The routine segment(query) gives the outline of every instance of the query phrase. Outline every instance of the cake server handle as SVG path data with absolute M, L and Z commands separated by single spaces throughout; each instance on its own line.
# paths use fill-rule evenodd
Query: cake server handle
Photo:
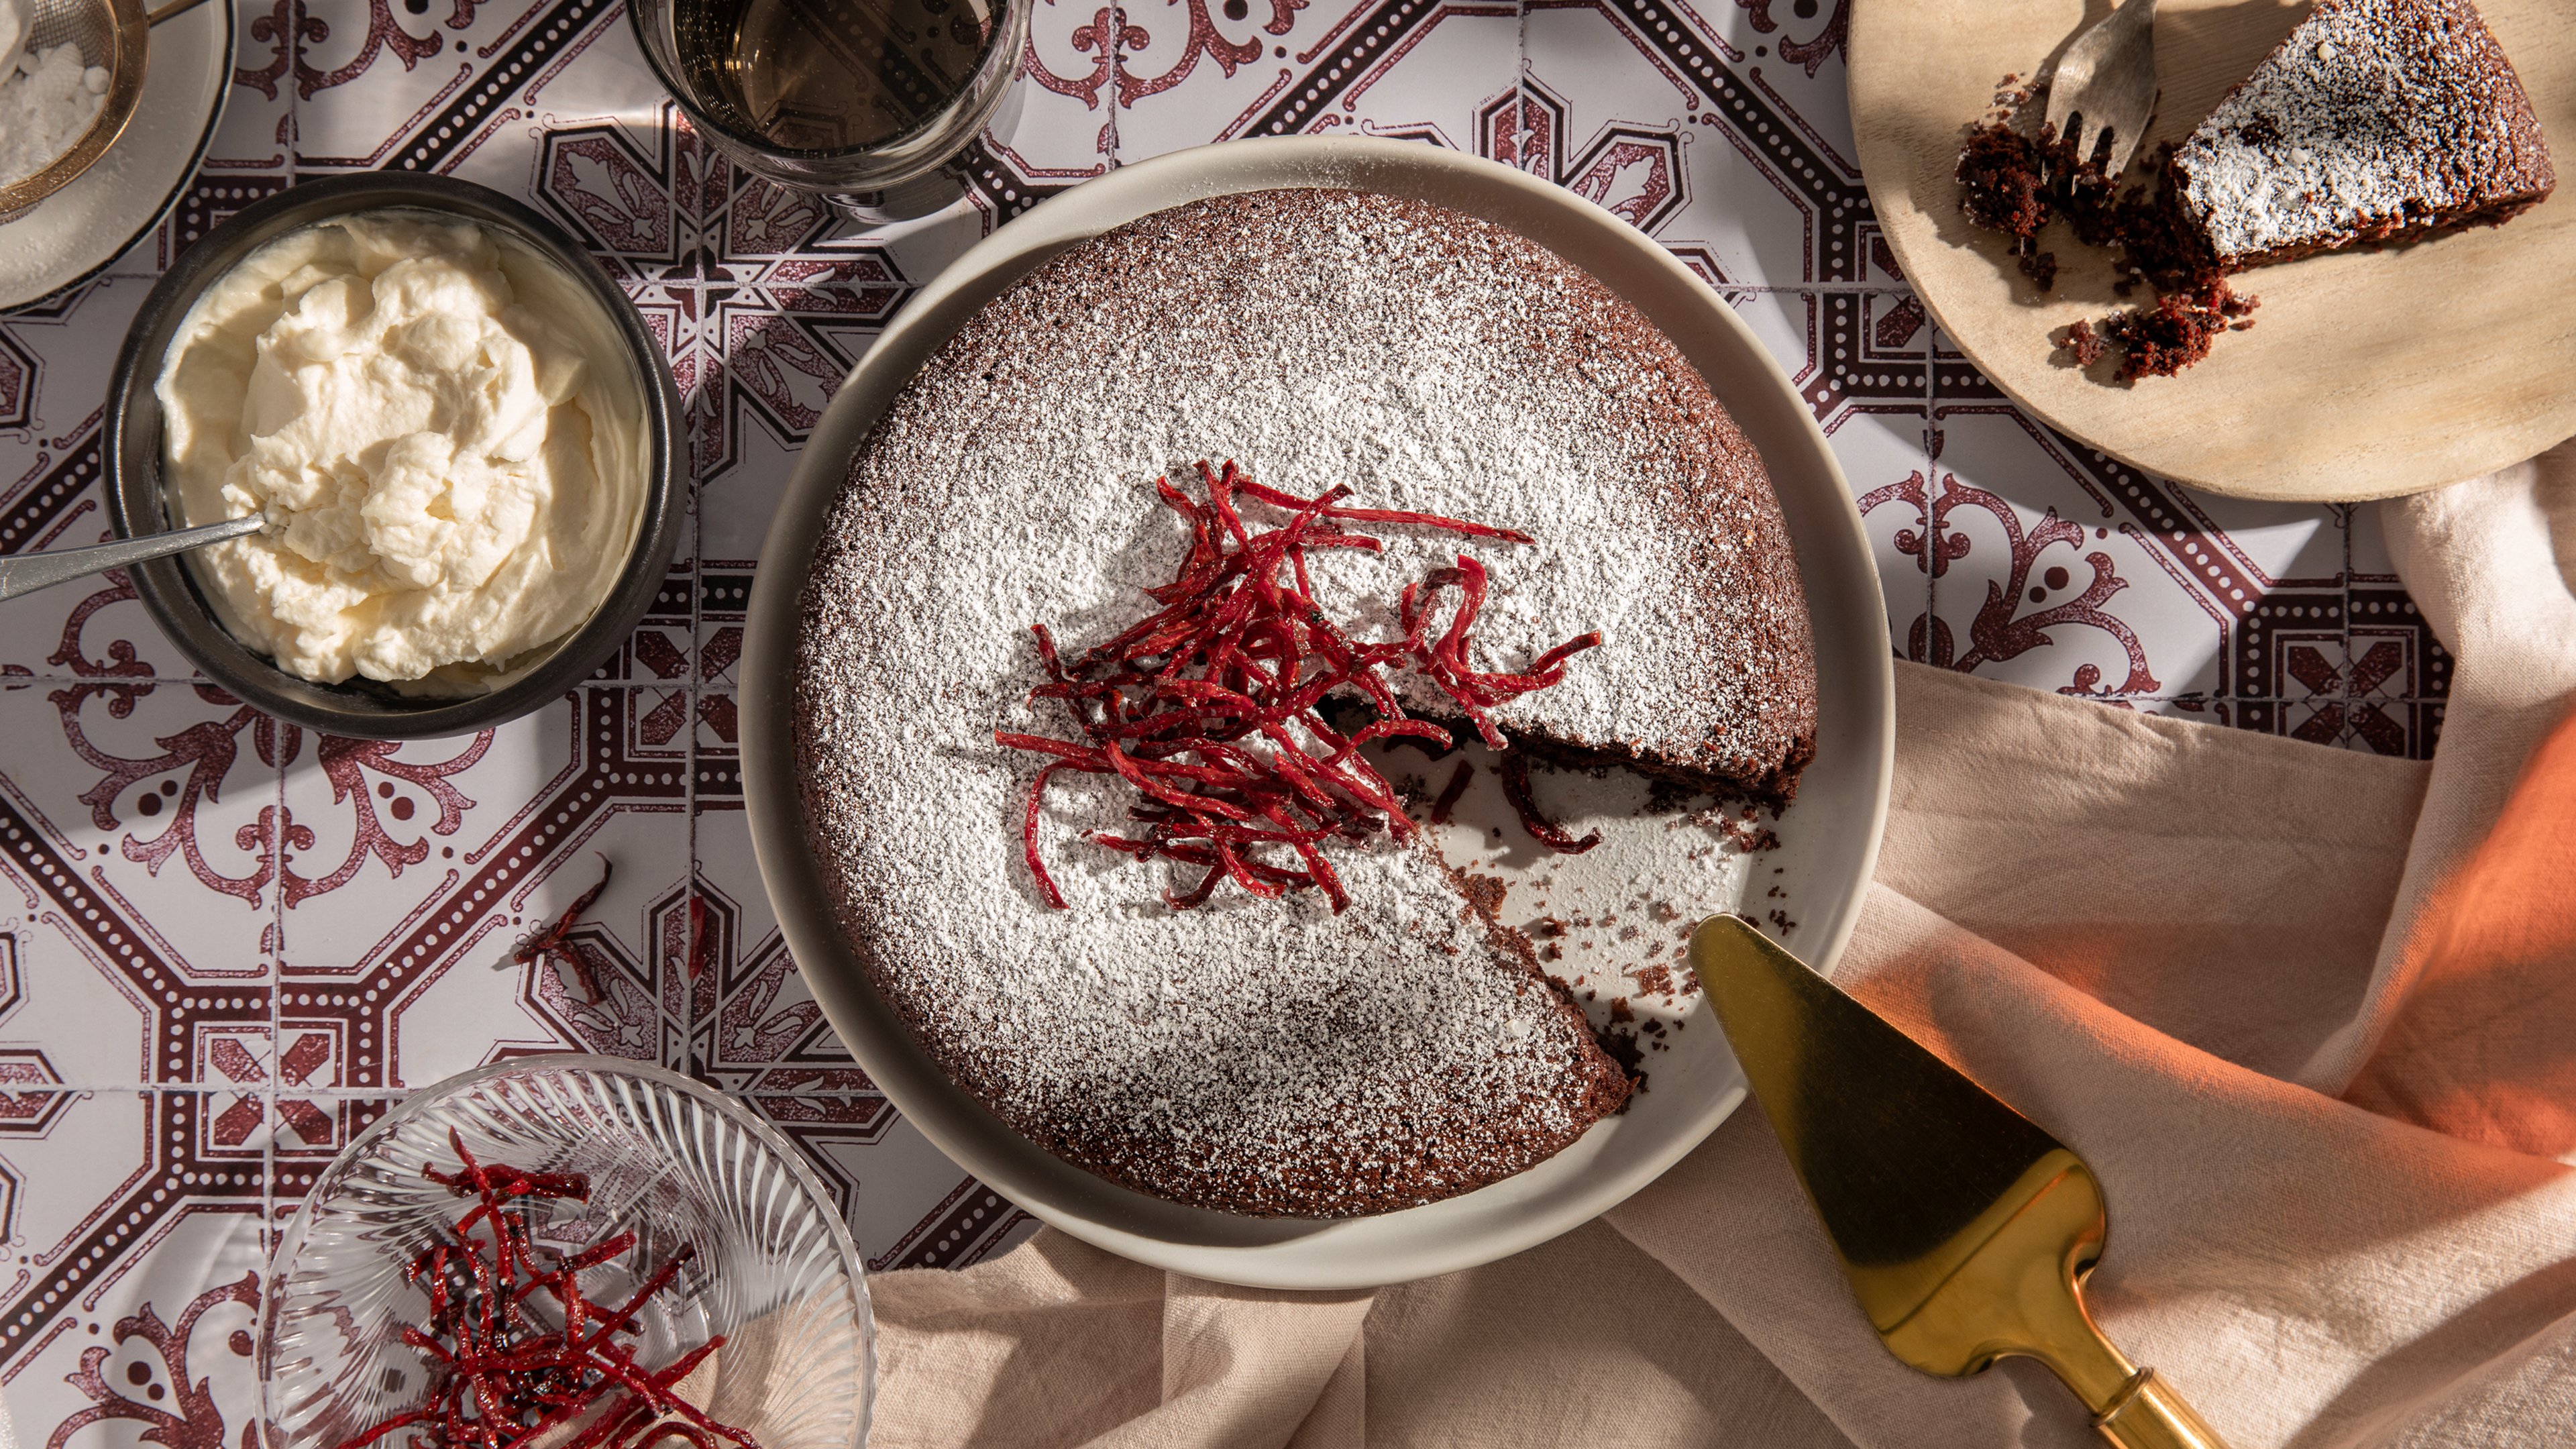
M 2181 1396 L 2149 1369 L 2139 1369 L 2136 1386 L 2109 1411 L 2095 1415 L 2093 1424 L 2105 1439 L 2122 1449 L 2226 1449 L 2226 1445 Z
M 2062 1379 L 2091 1413 L 2091 1426 L 2110 1444 L 2120 1449 L 2227 1449 L 2227 1445 L 2170 1383 L 2148 1367 L 2131 1362 L 2091 1319 L 2079 1277 L 2061 1272 L 2045 1275 L 2054 1279 L 2056 1289 L 2021 1305 L 2036 1333 L 2028 1349 Z
M 94 546 L 0 557 L 0 601 L 113 568 L 143 562 L 264 530 L 268 524 L 263 515 L 253 515 L 217 523 L 141 536 Z

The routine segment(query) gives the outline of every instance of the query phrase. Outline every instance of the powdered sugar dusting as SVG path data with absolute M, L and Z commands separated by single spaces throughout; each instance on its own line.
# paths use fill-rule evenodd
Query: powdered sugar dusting
M 1199 910 L 1173 913 L 1158 893 L 1195 884 L 1198 868 L 1137 864 L 1080 838 L 1129 826 L 1123 782 L 1060 774 L 1048 792 L 1040 845 L 1070 909 L 1046 910 L 1019 859 L 1019 820 L 1037 761 L 993 744 L 994 729 L 1064 733 L 1059 706 L 1024 699 L 1040 677 L 1027 625 L 1046 622 L 1069 657 L 1152 608 L 1139 591 L 1173 577 L 1188 536 L 1151 487 L 1202 458 L 1238 460 L 1254 478 L 1301 495 L 1348 483 L 1356 506 L 1422 510 L 1530 532 L 1523 547 L 1372 523 L 1387 553 L 1314 555 L 1315 588 L 1369 637 L 1392 637 L 1397 590 L 1466 549 L 1493 570 L 1476 665 L 1514 669 L 1566 637 L 1597 628 L 1606 644 L 1570 662 L 1565 682 L 1496 711 L 1502 723 L 1776 786 L 1791 781 L 1813 738 L 1813 682 L 1806 623 L 1776 506 L 1750 449 L 1672 347 L 1590 279 L 1525 241 L 1455 214 L 1377 196 L 1281 191 L 1179 208 L 1065 254 L 987 306 L 895 402 L 831 518 L 807 595 L 799 735 L 810 826 L 849 933 L 883 993 L 958 1082 L 1043 1146 L 1145 1191 L 1230 1210 L 1332 1216 L 1426 1202 L 1500 1178 L 1553 1154 L 1618 1101 L 1625 1087 L 1572 1008 L 1536 979 L 1525 943 L 1490 930 L 1423 847 L 1328 845 L 1353 901 L 1338 918 L 1313 893 L 1271 902 L 1224 890 Z
M 2221 265 L 2234 268 L 2288 252 L 2424 230 L 2444 215 L 2547 194 L 2554 179 L 2535 117 L 2515 75 L 2469 0 L 2325 0 L 2201 125 L 2173 157 L 2187 214 L 2207 231 Z

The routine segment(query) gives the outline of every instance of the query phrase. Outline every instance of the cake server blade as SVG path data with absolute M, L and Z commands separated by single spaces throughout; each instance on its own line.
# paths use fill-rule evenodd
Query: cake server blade
M 2128 1359 L 2095 1327 L 2082 1301 L 2081 1282 L 2104 1249 L 2108 1213 L 2097 1181 L 2082 1159 L 2038 1126 L 1814 972 L 1742 918 L 1717 915 L 1694 930 L 1690 960 L 1867 1317 L 1892 1353 L 1915 1368 L 1948 1377 L 1976 1373 L 2004 1355 L 2024 1355 L 2044 1361 L 2083 1400 L 2101 1434 L 2124 1449 L 2224 1449 L 2223 1443 L 2169 1385 Z

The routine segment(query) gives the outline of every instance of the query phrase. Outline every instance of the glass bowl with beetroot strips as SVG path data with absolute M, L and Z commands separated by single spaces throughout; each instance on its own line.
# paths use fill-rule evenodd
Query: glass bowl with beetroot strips
M 659 1067 L 569 1053 L 511 1059 L 459 1074 L 408 1099 L 355 1138 L 313 1183 L 278 1248 L 258 1341 L 267 1449 L 854 1449 L 865 1441 L 874 1382 L 873 1331 L 862 1264 L 847 1228 L 814 1173 L 770 1126 L 713 1090 Z

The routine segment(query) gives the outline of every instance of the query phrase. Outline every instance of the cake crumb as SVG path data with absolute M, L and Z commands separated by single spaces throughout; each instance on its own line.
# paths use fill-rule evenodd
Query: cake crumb
M 2102 318 L 2098 337 L 2086 322 L 2071 326 L 2069 344 L 2085 366 L 2115 346 L 2123 354 L 2117 377 L 2126 382 L 2142 376 L 2173 376 L 2206 357 L 2217 334 L 2251 327 L 2250 314 L 2260 302 L 2257 298 L 2235 294 L 2225 279 L 2211 276 L 2194 290 L 2162 293 L 2154 307 L 2127 309 Z
M 2072 351 L 2078 367 L 2091 367 L 2107 354 L 2110 343 L 2096 332 L 2090 321 L 2080 319 L 2063 330 L 2058 344 Z

